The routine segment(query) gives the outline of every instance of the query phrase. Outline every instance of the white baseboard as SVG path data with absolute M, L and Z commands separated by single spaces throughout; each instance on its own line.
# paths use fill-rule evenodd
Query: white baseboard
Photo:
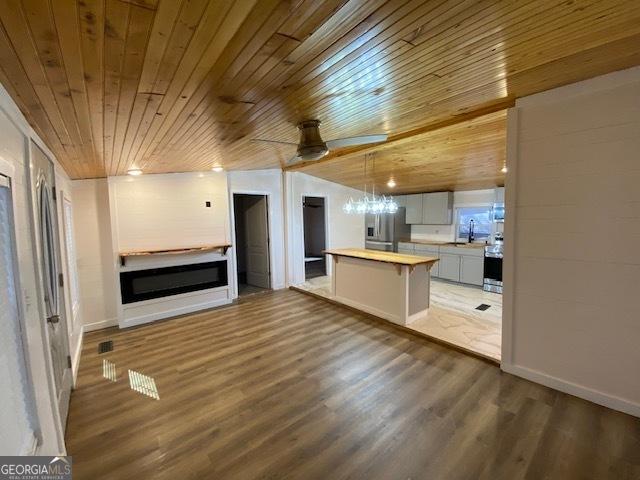
M 116 326 L 118 326 L 118 322 L 117 318 L 113 318 L 107 319 L 97 322 L 89 323 L 83 326 L 83 333 L 89 332 L 106 328 Z
M 501 369 L 506 372 L 549 387 L 562 392 L 584 399 L 611 409 L 623 412 L 636 417 L 640 417 L 640 405 L 631 401 L 595 390 L 545 374 L 541 372 L 517 365 L 501 363 Z
M 81 326 L 78 341 L 76 347 L 75 352 L 73 352 L 72 363 L 72 373 L 73 383 L 74 389 L 76 385 L 78 372 L 80 363 L 81 353 L 83 345 L 83 340 L 85 328 L 84 326 Z

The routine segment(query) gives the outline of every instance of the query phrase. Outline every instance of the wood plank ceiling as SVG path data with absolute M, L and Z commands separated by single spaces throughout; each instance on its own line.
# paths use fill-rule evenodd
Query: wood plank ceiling
M 312 162 L 300 169 L 306 173 L 360 189 L 375 187 L 378 193 L 411 193 L 429 191 L 448 191 L 490 188 L 504 184 L 505 174 L 501 171 L 504 165 L 506 144 L 506 111 L 502 110 L 470 120 L 391 142 L 385 145 L 319 162 Z M 387 186 L 388 181 L 393 179 L 396 185 L 393 189 Z
M 231 170 L 281 167 L 296 149 L 250 142 L 251 137 L 297 142 L 296 123 L 303 119 L 320 118 L 325 139 L 369 133 L 389 133 L 391 145 L 374 149 L 378 169 L 387 160 L 403 191 L 431 190 L 453 185 L 471 189 L 475 184 L 464 170 L 472 143 L 457 136 L 470 131 L 482 132 L 482 150 L 471 156 L 486 159 L 476 186 L 502 182 L 495 169 L 504 161 L 504 140 L 495 140 L 504 130 L 504 114 L 493 115 L 484 120 L 472 120 L 477 114 L 506 108 L 517 97 L 640 63 L 640 3 L 636 0 L 483 0 L 288 0 L 68 0 L 4 0 L 0 6 L 0 80 L 73 179 L 124 174 L 132 165 L 151 173 L 205 170 L 218 163 Z M 298 167 L 305 171 L 350 184 L 363 183 L 352 167 L 363 159 L 363 150 L 334 151 L 318 165 Z M 447 130 L 460 145 L 443 145 L 442 166 L 446 179 L 428 175 L 412 176 L 410 171 L 420 160 L 421 150 L 433 154 L 436 141 L 450 142 L 448 134 L 425 134 L 429 129 L 463 120 L 470 122 Z M 492 134 L 484 130 L 493 124 L 498 129 Z

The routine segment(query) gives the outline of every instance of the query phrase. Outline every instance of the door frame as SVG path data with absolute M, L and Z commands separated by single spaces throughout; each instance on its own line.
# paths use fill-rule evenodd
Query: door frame
M 309 197 L 322 198 L 324 201 L 324 207 L 325 241 L 325 249 L 330 248 L 329 243 L 329 212 L 328 203 L 329 199 L 328 195 L 312 194 L 302 193 L 299 201 L 301 217 L 300 228 L 299 233 L 302 240 L 301 245 L 302 277 L 302 283 L 306 282 L 306 265 L 304 260 L 305 258 L 304 213 L 304 201 L 305 197 Z M 328 261 L 328 255 L 324 255 L 325 267 L 326 275 L 330 276 L 332 274 L 331 269 L 331 262 Z
M 238 285 L 236 233 L 234 195 L 246 195 L 265 196 L 267 203 L 267 217 L 268 239 L 269 263 L 269 271 L 270 289 L 273 290 L 274 280 L 274 274 L 275 254 L 272 239 L 273 226 L 272 221 L 275 213 L 273 209 L 272 193 L 264 190 L 236 189 L 229 189 L 230 224 L 231 234 L 231 257 L 232 267 L 229 271 L 233 272 L 232 289 L 232 299 L 238 298 Z

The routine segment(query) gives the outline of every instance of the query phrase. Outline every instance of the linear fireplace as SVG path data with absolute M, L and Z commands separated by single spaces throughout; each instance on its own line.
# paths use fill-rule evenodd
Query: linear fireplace
M 228 285 L 227 268 L 227 260 L 210 262 L 123 272 L 120 273 L 122 303 L 127 304 L 152 299 L 165 297 L 190 292 L 209 289 Z

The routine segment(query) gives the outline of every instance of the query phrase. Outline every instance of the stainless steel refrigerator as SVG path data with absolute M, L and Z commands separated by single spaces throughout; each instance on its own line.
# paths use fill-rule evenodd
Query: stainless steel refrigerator
M 410 238 L 410 226 L 406 222 L 406 211 L 404 207 L 400 207 L 395 214 L 384 213 L 378 214 L 366 214 L 365 219 L 365 248 L 373 250 L 389 251 L 393 252 L 397 251 L 397 247 L 398 241 L 406 240 Z

